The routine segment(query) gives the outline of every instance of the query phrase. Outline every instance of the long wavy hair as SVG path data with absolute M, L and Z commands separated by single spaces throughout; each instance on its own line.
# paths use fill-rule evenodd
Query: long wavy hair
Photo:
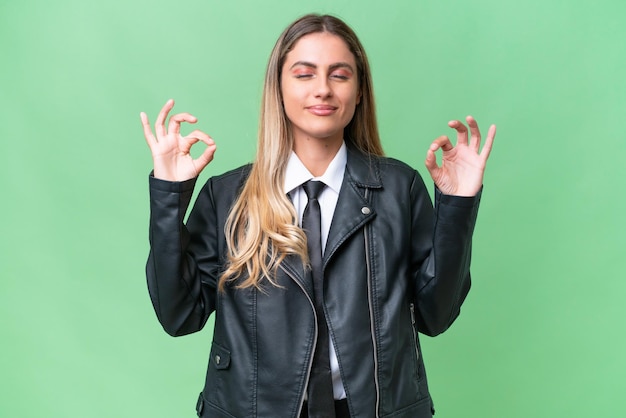
M 306 265 L 308 258 L 305 234 L 299 226 L 296 212 L 284 191 L 284 179 L 286 167 L 293 147 L 291 127 L 283 106 L 281 86 L 282 68 L 287 55 L 299 39 L 308 34 L 326 32 L 337 36 L 344 40 L 355 58 L 361 99 L 350 122 L 344 129 L 344 141 L 367 155 L 382 156 L 383 152 L 378 132 L 370 68 L 366 54 L 354 31 L 340 19 L 327 15 L 309 14 L 298 19 L 288 26 L 279 37 L 273 49 L 268 62 L 263 91 L 258 134 L 257 153 L 248 178 L 228 217 L 225 227 L 228 252 L 226 268 L 219 279 L 219 289 L 223 291 L 226 281 L 238 281 L 237 288 L 255 287 L 260 289 L 263 279 L 276 286 L 275 271 L 287 255 L 298 255 Z

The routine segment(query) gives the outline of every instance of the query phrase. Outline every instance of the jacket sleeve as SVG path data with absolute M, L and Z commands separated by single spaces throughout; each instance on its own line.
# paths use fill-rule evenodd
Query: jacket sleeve
M 217 273 L 218 269 L 217 232 L 214 206 L 210 192 L 210 180 L 199 194 L 187 225 L 183 221 L 192 196 L 196 179 L 180 182 L 170 182 L 157 179 L 151 175 L 149 179 L 150 189 L 150 214 L 149 231 L 150 251 L 146 267 L 146 274 L 149 294 L 158 319 L 166 332 L 173 336 L 185 335 L 202 329 L 211 313 L 215 309 Z
M 474 197 L 463 197 L 444 195 L 435 187 L 434 202 L 434 211 L 421 177 L 417 173 L 411 189 L 411 196 L 413 204 L 412 221 L 413 235 L 412 244 L 415 257 L 413 270 L 416 275 L 414 279 L 416 318 L 419 331 L 430 336 L 438 335 L 448 329 L 460 313 L 460 308 L 469 291 L 471 282 L 470 267 L 473 234 L 482 190 Z

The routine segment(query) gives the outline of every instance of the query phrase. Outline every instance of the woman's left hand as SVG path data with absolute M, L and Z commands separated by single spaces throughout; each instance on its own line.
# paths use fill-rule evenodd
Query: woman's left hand
M 480 151 L 481 136 L 476 120 L 469 115 L 466 119 L 472 137 L 468 140 L 468 129 L 463 123 L 457 120 L 450 121 L 448 125 L 457 131 L 457 143 L 454 147 L 447 136 L 441 136 L 432 143 L 427 153 L 425 164 L 435 184 L 443 194 L 469 197 L 477 194 L 482 186 L 484 172 L 496 132 L 496 125 L 490 126 L 484 145 Z M 443 152 L 441 166 L 437 164 L 435 152 L 441 148 Z

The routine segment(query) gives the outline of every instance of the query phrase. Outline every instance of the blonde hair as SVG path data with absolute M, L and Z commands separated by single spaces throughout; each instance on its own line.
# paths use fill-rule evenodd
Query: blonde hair
M 223 290 L 226 281 L 242 279 L 236 286 L 240 288 L 260 287 L 263 278 L 275 286 L 280 286 L 274 279 L 276 269 L 288 255 L 298 255 L 304 263 L 308 263 L 306 236 L 298 224 L 296 211 L 283 190 L 285 171 L 293 146 L 293 141 L 288 120 L 282 103 L 281 78 L 282 69 L 286 56 L 300 38 L 311 33 L 328 32 L 343 39 L 355 57 L 361 97 L 353 118 L 343 131 L 346 143 L 369 155 L 383 155 L 377 125 L 370 68 L 364 49 L 353 30 L 340 19 L 327 15 L 308 14 L 300 18 L 287 27 L 279 37 L 273 49 L 268 62 L 263 91 L 258 135 L 257 154 L 247 181 L 231 210 L 225 226 L 228 262 L 219 282 L 219 289 Z

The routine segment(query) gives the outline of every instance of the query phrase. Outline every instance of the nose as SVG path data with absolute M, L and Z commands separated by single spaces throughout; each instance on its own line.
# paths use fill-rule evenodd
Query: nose
M 332 96 L 332 89 L 330 85 L 328 77 L 319 77 L 317 79 L 315 95 L 318 98 L 327 98 Z

